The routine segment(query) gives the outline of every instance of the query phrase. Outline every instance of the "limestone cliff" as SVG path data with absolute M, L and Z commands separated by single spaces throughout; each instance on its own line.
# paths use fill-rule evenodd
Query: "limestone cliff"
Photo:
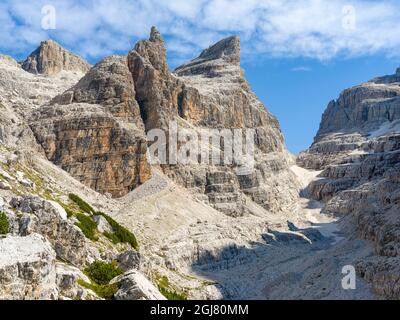
M 156 287 L 161 285 L 164 292 L 192 299 L 330 299 L 374 298 L 366 283 L 357 277 L 357 290 L 341 290 L 342 276 L 336 268 L 360 260 L 357 266 L 360 276 L 373 283 L 376 292 L 393 298 L 397 289 L 398 251 L 398 185 L 397 158 L 398 138 L 392 134 L 396 126 L 395 120 L 370 133 L 377 138 L 367 139 L 368 155 L 358 149 L 351 148 L 351 165 L 332 165 L 326 158 L 324 177 L 316 178 L 316 173 L 293 166 L 292 158 L 286 150 L 278 122 L 253 93 L 240 68 L 240 41 L 238 37 L 228 37 L 205 50 L 195 59 L 170 72 L 167 64 L 165 43 L 157 29 L 153 27 L 149 39 L 138 42 L 128 56 L 110 56 L 101 61 L 83 75 L 77 63 L 68 64 L 62 55 L 46 53 L 47 59 L 34 55 L 26 64 L 27 73 L 13 58 L 0 56 L 0 219 L 1 224 L 0 248 L 5 254 L 0 254 L 0 298 L 23 299 L 23 291 L 32 299 L 99 299 L 98 293 L 86 287 L 93 280 L 81 272 L 94 261 L 117 264 L 126 273 L 109 282 L 115 299 L 163 299 Z M 176 122 L 179 130 L 192 129 L 198 134 L 210 129 L 225 129 L 228 133 L 238 128 L 255 130 L 254 171 L 242 171 L 239 162 L 252 163 L 251 158 L 238 159 L 229 164 L 221 162 L 203 163 L 195 159 L 186 164 L 150 163 L 148 133 L 154 128 L 166 130 L 171 122 Z M 298 197 L 299 181 L 304 188 L 311 180 L 310 195 L 327 202 L 326 212 L 341 213 L 354 221 L 344 224 L 352 238 L 343 238 L 335 218 L 321 213 L 321 202 Z M 356 234 L 374 241 L 381 260 L 373 256 L 370 241 L 353 239 Z M 324 138 L 336 133 L 336 123 L 323 128 Z M 395 86 L 394 76 L 377 79 L 383 85 Z M 352 135 L 364 137 L 365 132 L 350 130 L 350 134 L 338 135 L 351 141 Z M 13 253 L 23 246 L 20 257 Z M 333 163 L 340 159 L 333 153 Z M 315 157 L 307 162 L 313 164 Z
M 132 79 L 125 58 L 113 56 L 103 60 L 94 67 L 72 88 L 61 95 L 54 98 L 50 104 L 37 110 L 32 113 L 31 127 L 37 140 L 43 147 L 48 159 L 60 166 L 80 181 L 93 189 L 102 193 L 108 193 L 115 197 L 121 197 L 137 186 L 145 182 L 150 176 L 150 168 L 146 157 L 147 143 L 142 122 L 140 118 L 139 108 L 134 98 L 135 94 Z
M 88 71 L 90 67 L 88 63 L 76 55 L 63 48 L 56 42 L 52 40 L 48 40 L 41 43 L 39 47 L 34 51 L 30 55 L 26 60 L 21 63 L 23 69 L 28 72 L 36 74 L 53 75 L 63 71 L 76 71 L 84 73 Z
M 298 163 L 305 167 L 321 170 L 320 179 L 309 186 L 314 199 L 326 201 L 325 211 L 343 217 L 349 221 L 348 227 L 359 237 L 370 240 L 374 243 L 377 256 L 359 262 L 357 267 L 360 274 L 372 284 L 376 293 L 392 298 L 400 298 L 398 266 L 400 262 L 400 240 L 398 230 L 400 223 L 399 216 L 400 206 L 400 78 L 398 71 L 393 75 L 376 78 L 364 84 L 345 90 L 336 101 L 330 103 L 322 118 L 320 129 L 312 146 L 298 157 Z
M 44 106 L 32 114 L 31 126 L 38 141 L 44 149 L 48 158 L 85 184 L 102 193 L 109 193 L 116 197 L 122 196 L 147 180 L 150 175 L 150 167 L 148 163 L 145 133 L 155 128 L 167 131 L 171 122 L 177 122 L 180 128 L 191 128 L 200 133 L 202 129 L 255 129 L 255 170 L 247 174 L 237 174 L 234 164 L 165 164 L 161 166 L 164 173 L 180 184 L 196 192 L 200 198 L 219 210 L 230 215 L 242 215 L 249 212 L 249 201 L 253 201 L 273 212 L 284 211 L 294 205 L 297 197 L 296 179 L 289 169 L 290 157 L 286 150 L 278 122 L 257 98 L 244 78 L 240 65 L 240 40 L 236 37 L 229 37 L 203 51 L 198 58 L 180 67 L 173 74 L 168 69 L 165 44 L 159 32 L 153 26 L 149 39 L 138 42 L 127 57 L 110 57 L 97 64 L 74 86 L 52 100 L 49 106 Z
M 244 78 L 240 65 L 240 41 L 238 37 L 230 37 L 221 41 L 202 52 L 198 58 L 178 68 L 172 74 L 168 71 L 164 41 L 157 30 L 153 26 L 149 40 L 139 42 L 128 56 L 128 63 L 134 79 L 137 100 L 139 104 L 143 120 L 147 130 L 154 128 L 167 129 L 170 122 L 175 120 L 181 128 L 189 127 L 199 132 L 203 129 L 254 129 L 256 149 L 255 153 L 256 163 L 254 171 L 246 175 L 237 175 L 231 165 L 167 165 L 162 168 L 167 175 L 182 185 L 194 190 L 205 197 L 201 197 L 217 209 L 231 215 L 241 215 L 248 212 L 247 198 L 274 212 L 285 210 L 293 204 L 297 196 L 295 179 L 289 170 L 290 158 L 286 152 L 278 121 L 266 109 L 251 90 Z M 279 193 L 280 197 L 275 196 Z

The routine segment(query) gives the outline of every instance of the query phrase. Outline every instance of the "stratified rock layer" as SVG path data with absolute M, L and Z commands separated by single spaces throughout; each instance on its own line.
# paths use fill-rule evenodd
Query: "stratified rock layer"
M 75 86 L 53 99 L 50 106 L 45 106 L 33 114 L 31 126 L 38 142 L 42 145 L 48 158 L 85 184 L 102 193 L 109 193 L 116 197 L 121 197 L 150 178 L 150 168 L 146 154 L 148 145 L 144 134 L 152 129 L 161 129 L 169 136 L 170 123 L 177 123 L 179 129 L 192 127 L 198 134 L 204 129 L 224 129 L 230 133 L 235 129 L 254 129 L 255 153 L 249 156 L 255 159 L 255 169 L 243 174 L 236 171 L 238 163 L 207 163 L 173 164 L 170 158 L 162 167 L 166 174 L 185 187 L 195 190 L 201 198 L 218 210 L 234 216 L 243 215 L 249 211 L 247 201 L 251 200 L 274 212 L 288 210 L 297 198 L 297 187 L 289 166 L 291 160 L 285 149 L 278 121 L 269 113 L 251 90 L 240 67 L 240 40 L 236 37 L 229 37 L 206 49 L 198 58 L 178 68 L 174 74 L 168 70 L 165 43 L 157 29 L 153 27 L 149 39 L 139 41 L 127 57 L 108 57 L 94 67 Z M 167 150 L 173 147 L 167 142 Z M 245 157 L 242 162 L 248 162 Z
M 398 258 L 400 254 L 400 239 L 399 235 L 400 219 L 400 110 L 400 79 L 398 74 L 381 77 L 344 91 L 337 100 L 330 103 L 322 118 L 320 129 L 312 146 L 298 157 L 298 163 L 304 167 L 321 170 L 320 179 L 311 184 L 309 188 L 313 197 L 326 202 L 325 211 L 352 219 L 349 228 L 353 228 L 358 236 L 373 241 L 378 256 L 367 261 L 361 261 L 357 266 L 359 273 L 367 280 L 371 282 L 375 291 L 390 298 L 400 298 L 400 292 L 398 284 Z
M 123 57 L 112 56 L 101 61 L 72 88 L 61 95 L 54 98 L 50 106 L 45 106 L 34 113 L 31 127 L 38 141 L 44 149 L 48 159 L 60 166 L 81 182 L 97 191 L 110 194 L 115 197 L 123 196 L 131 190 L 146 181 L 150 176 L 150 167 L 146 159 L 147 143 L 138 105 L 134 99 L 135 93 L 131 74 Z
M 245 174 L 237 174 L 235 163 L 207 164 L 192 163 L 188 165 L 177 164 L 163 166 L 164 172 L 180 184 L 199 193 L 201 199 L 206 201 L 218 210 L 234 216 L 245 214 L 248 210 L 246 203 L 246 194 L 253 201 L 274 212 L 285 210 L 292 205 L 297 196 L 295 180 L 289 169 L 290 158 L 286 152 L 278 121 L 270 114 L 256 97 L 243 77 L 243 73 L 240 67 L 240 42 L 238 37 L 230 37 L 221 41 L 202 52 L 198 58 L 176 69 L 172 75 L 168 70 L 164 42 L 157 30 L 153 27 L 149 40 L 139 42 L 129 54 L 128 62 L 135 84 L 136 98 L 140 106 L 141 114 L 147 130 L 155 128 L 167 130 L 172 121 L 176 122 L 179 128 L 191 128 L 199 133 L 204 129 L 225 129 L 230 132 L 234 129 L 253 129 L 255 133 L 255 170 Z M 173 147 L 168 144 L 168 150 Z M 218 176 L 217 182 L 213 181 Z

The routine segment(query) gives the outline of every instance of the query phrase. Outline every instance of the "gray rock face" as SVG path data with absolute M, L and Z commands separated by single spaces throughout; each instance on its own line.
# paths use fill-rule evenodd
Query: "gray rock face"
M 138 42 L 128 56 L 128 64 L 134 80 L 136 95 L 136 99 L 139 104 L 143 121 L 147 130 L 155 128 L 168 128 L 169 121 L 173 120 L 178 111 L 178 104 L 179 96 L 182 91 L 183 83 L 171 75 L 167 66 L 165 44 L 157 30 L 153 27 L 151 32 L 150 39 Z
M 332 101 L 329 105 L 322 118 L 321 126 L 317 136 L 332 132 L 337 132 L 341 130 L 353 130 L 356 128 L 366 131 L 379 128 L 381 124 L 387 121 L 393 121 L 400 118 L 400 105 L 399 101 L 400 90 L 399 86 L 400 80 L 399 76 L 394 75 L 374 79 L 364 84 L 345 90 L 336 101 Z
M 59 214 L 58 209 L 53 204 L 38 197 L 30 196 L 25 196 L 21 198 L 14 198 L 11 203 L 12 207 L 24 214 L 19 220 L 19 229 L 18 234 L 22 236 L 26 236 L 34 233 L 38 233 L 46 237 L 54 247 L 58 258 L 77 266 L 84 266 L 87 264 L 88 254 L 87 241 L 81 230 L 65 219 L 65 217 Z
M 141 256 L 139 252 L 133 251 L 127 251 L 125 252 L 120 254 L 116 259 L 120 267 L 121 268 L 125 271 L 131 270 L 134 269 L 139 270 L 141 261 Z
M 400 100 L 398 100 L 400 79 L 397 75 L 376 78 L 367 83 L 344 91 L 336 102 L 331 102 L 323 116 L 320 129 L 311 148 L 299 156 L 298 163 L 304 167 L 321 170 L 320 179 L 312 183 L 309 188 L 313 197 L 326 203 L 325 212 L 347 217 L 351 222 L 350 226 L 357 235 L 374 243 L 377 257 L 359 263 L 358 270 L 366 280 L 372 282 L 375 291 L 390 298 L 400 298 L 400 292 L 395 284 L 397 258 L 400 254 L 400 240 L 398 232 L 400 223 L 400 201 L 400 128 L 399 124 L 400 114 Z
M 337 163 L 350 156 L 352 152 L 368 152 L 368 141 L 377 136 L 371 137 L 374 133 L 379 134 L 379 129 L 381 129 L 381 136 L 385 134 L 385 127 L 387 132 L 397 132 L 397 122 L 400 118 L 400 79 L 397 74 L 373 79 L 365 83 L 343 91 L 338 99 L 330 102 L 322 117 L 320 128 L 310 149 L 299 156 L 298 163 L 305 167 L 319 170 L 324 168 L 331 163 Z M 391 124 L 394 128 L 390 130 Z
M 89 64 L 79 57 L 62 48 L 59 44 L 52 40 L 48 40 L 41 43 L 39 47 L 22 63 L 22 67 L 25 71 L 36 74 L 53 75 L 65 70 L 66 71 L 77 71 L 86 73 L 90 68 Z
M 73 87 L 62 94 L 54 98 L 51 103 L 54 104 L 62 104 L 66 105 L 74 103 L 78 103 L 99 104 L 105 107 L 106 111 L 111 113 L 116 117 L 125 119 L 125 120 L 134 122 L 138 129 L 143 129 L 142 121 L 140 121 L 140 112 L 139 107 L 135 99 L 135 94 L 133 80 L 127 65 L 126 57 L 118 56 L 111 56 L 104 59 L 94 67 Z
M 33 234 L 27 237 L 15 237 L 11 236 L 4 238 L 0 238 L 0 300 L 28 300 L 32 299 L 51 300 L 58 298 L 58 292 L 56 284 L 56 276 L 55 265 L 56 255 L 49 242 L 43 237 L 37 234 Z
M 395 299 L 399 297 L 400 289 L 399 283 L 400 277 L 400 259 L 397 257 L 388 257 L 390 258 L 367 259 L 364 261 L 360 261 L 357 265 L 357 270 L 363 278 L 372 283 L 373 289 L 377 293 L 382 296 L 390 297 Z
M 114 296 L 116 300 L 167 300 L 152 283 L 143 275 L 137 271 L 131 270 L 120 276 L 112 280 L 111 283 L 117 283 L 120 289 Z
M 255 129 L 255 149 L 256 171 L 246 176 L 237 176 L 232 168 L 233 164 L 219 166 L 194 164 L 187 165 L 163 166 L 164 172 L 178 183 L 199 193 L 199 198 L 204 200 L 218 210 L 233 216 L 239 216 L 247 213 L 245 194 L 255 202 L 272 211 L 284 210 L 294 202 L 297 196 L 297 187 L 294 178 L 289 170 L 289 157 L 286 152 L 278 121 L 270 114 L 256 97 L 243 77 L 243 73 L 240 67 L 240 42 L 238 37 L 231 37 L 223 40 L 203 51 L 199 57 L 175 70 L 172 75 L 167 69 L 165 43 L 154 27 L 149 40 L 139 42 L 128 56 L 128 62 L 135 84 L 136 98 L 139 104 L 146 131 L 154 128 L 167 129 L 170 121 L 176 121 L 180 127 L 192 127 L 200 133 L 201 129 Z M 225 176 L 220 183 L 212 183 L 209 178 L 216 175 Z M 282 196 L 281 200 L 276 197 L 277 188 Z
M 227 71 L 219 67 L 222 61 L 228 64 L 240 67 L 240 41 L 239 37 L 233 36 L 222 40 L 202 52 L 199 57 L 177 68 L 175 71 L 180 76 L 201 74 L 211 77 L 216 77 L 220 74 Z
M 146 154 L 147 146 L 143 123 L 141 119 L 138 105 L 136 101 L 132 77 L 127 66 L 126 58 L 116 56 L 112 56 L 100 62 L 87 73 L 75 86 L 53 99 L 49 106 L 43 106 L 32 114 L 31 127 L 39 144 L 43 147 L 48 159 L 61 167 L 84 184 L 102 193 L 109 193 L 115 197 L 121 197 L 139 185 L 147 181 L 151 174 Z
M 56 281 L 60 296 L 64 299 L 89 300 L 98 298 L 96 294 L 90 290 L 82 287 L 78 284 L 78 280 L 82 280 L 86 282 L 86 283 L 90 283 L 90 280 L 83 272 L 76 268 L 62 263 L 56 263 Z

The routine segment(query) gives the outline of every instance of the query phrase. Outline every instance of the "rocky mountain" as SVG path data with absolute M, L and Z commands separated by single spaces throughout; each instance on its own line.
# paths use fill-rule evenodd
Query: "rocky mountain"
M 399 285 L 400 245 L 399 230 L 400 192 L 400 75 L 397 69 L 396 74 L 377 78 L 365 83 L 343 91 L 338 100 L 330 102 L 323 116 L 319 131 L 311 148 L 300 155 L 297 161 L 303 167 L 321 170 L 320 179 L 309 186 L 313 197 L 326 203 L 324 211 L 350 220 L 348 224 L 357 236 L 372 241 L 375 245 L 375 256 L 358 262 L 357 267 L 359 273 L 368 281 L 372 283 L 374 291 L 390 298 L 399 298 L 400 289 Z
M 377 297 L 366 281 L 372 281 L 376 293 L 389 296 L 388 289 L 377 289 L 378 275 L 371 270 L 383 270 L 383 264 L 370 266 L 376 232 L 382 235 L 381 256 L 390 255 L 397 228 L 385 221 L 396 216 L 396 176 L 386 169 L 396 162 L 395 135 L 377 133 L 395 125 L 395 76 L 377 79 L 363 86 L 375 88 L 364 101 L 369 114 L 364 114 L 362 93 L 351 93 L 328 109 L 313 147 L 298 158 L 299 167 L 286 149 L 278 121 L 253 93 L 240 66 L 240 38 L 233 36 L 222 40 L 206 49 L 196 58 L 171 72 L 167 63 L 165 41 L 154 26 L 148 39 L 139 41 L 126 56 L 109 56 L 92 66 L 52 41 L 43 42 L 21 65 L 10 57 L 0 56 L 0 299 L 7 299 L 274 299 L 301 298 L 368 299 Z M 372 201 L 385 203 L 384 215 L 357 215 L 359 202 L 346 204 L 345 195 L 361 187 L 357 197 L 374 197 Z M 253 155 L 237 151 L 231 162 L 222 162 L 229 153 L 230 140 L 238 131 L 245 141 L 244 132 L 254 132 Z M 344 291 L 338 266 L 359 262 L 358 290 Z M 176 161 L 174 155 L 193 138 L 181 139 L 180 133 L 197 137 L 207 134 L 207 139 L 198 141 L 195 149 L 202 151 L 184 162 Z M 361 240 L 354 236 L 352 227 L 367 225 L 367 220 L 380 218 L 374 229 L 359 228 Z M 337 214 L 350 210 L 355 221 L 337 221 Z M 364 141 L 374 153 L 361 151 L 359 141 Z M 384 108 L 389 109 L 390 124 L 384 124 Z M 351 190 L 346 174 L 357 177 Z M 152 139 L 159 132 L 165 133 L 165 141 Z M 371 165 L 372 175 L 356 164 Z M 107 274 L 107 279 L 97 279 L 98 269 Z M 159 143 L 158 157 L 152 152 L 155 141 Z M 349 158 L 353 161 L 348 172 L 344 168 Z M 375 139 L 368 137 L 367 130 L 374 130 Z M 215 134 L 220 144 L 210 145 Z M 383 110 L 378 112 L 372 103 L 381 105 Z M 160 159 L 163 147 L 167 161 Z M 383 195 L 392 190 L 390 201 Z M 183 149 L 186 156 L 193 151 Z M 26 270 L 34 270 L 31 278 Z
M 125 58 L 113 56 L 105 59 L 93 67 L 75 86 L 53 99 L 49 104 L 33 111 L 30 125 L 38 142 L 43 148 L 48 159 L 61 167 L 84 184 L 104 194 L 108 193 L 115 197 L 121 197 L 137 186 L 145 182 L 151 176 L 150 167 L 146 159 L 147 142 L 138 104 L 134 98 L 135 94 L 132 77 Z
M 76 55 L 61 47 L 59 44 L 52 40 L 48 40 L 41 43 L 39 47 L 29 55 L 27 59 L 20 64 L 25 71 L 35 74 L 53 75 L 58 73 L 61 71 L 75 71 L 86 72 L 90 69 L 90 65 L 85 61 Z

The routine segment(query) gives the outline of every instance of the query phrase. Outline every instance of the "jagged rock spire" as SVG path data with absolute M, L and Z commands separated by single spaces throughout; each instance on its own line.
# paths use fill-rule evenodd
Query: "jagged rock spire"
M 153 26 L 151 29 L 150 36 L 149 40 L 142 40 L 138 42 L 133 50 L 129 53 L 128 58 L 131 68 L 134 68 L 133 62 L 135 61 L 138 62 L 137 57 L 143 59 L 148 63 L 152 65 L 155 69 L 165 74 L 169 72 L 167 63 L 166 50 L 165 44 L 159 31 Z M 134 77 L 135 77 L 136 73 L 133 73 Z
M 152 26 L 151 29 L 150 38 L 148 39 L 152 42 L 163 42 L 163 39 L 160 33 L 155 26 Z
M 52 75 L 58 73 L 63 70 L 70 71 L 79 71 L 85 73 L 90 69 L 90 65 L 80 57 L 70 52 L 53 40 L 47 40 L 42 42 L 38 48 L 30 54 L 28 58 L 21 64 L 23 69 L 28 72 L 36 74 Z

